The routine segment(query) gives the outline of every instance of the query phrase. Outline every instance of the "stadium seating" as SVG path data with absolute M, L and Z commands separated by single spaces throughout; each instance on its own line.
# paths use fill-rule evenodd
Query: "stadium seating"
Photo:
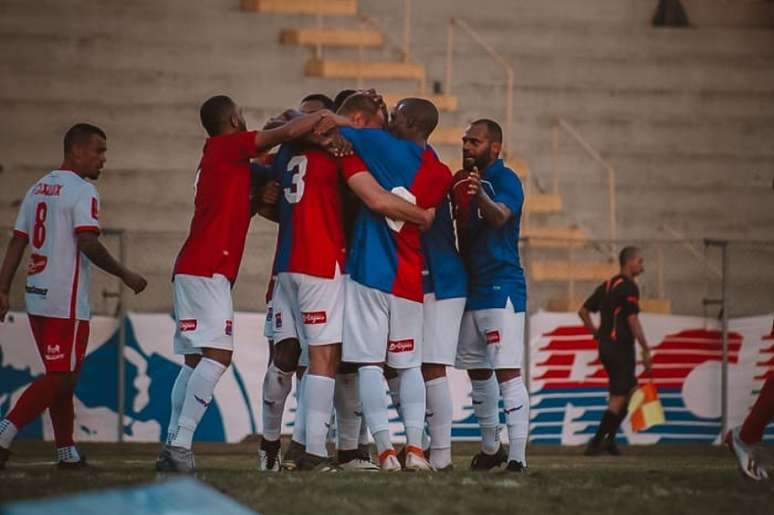
M 555 0 L 493 0 L 482 5 L 458 0 L 414 1 L 411 81 L 443 82 L 448 12 L 463 18 L 514 65 L 516 78 L 512 148 L 522 161 L 516 169 L 530 184 L 528 232 L 578 227 L 590 241 L 607 237 L 607 191 L 604 172 L 567 138 L 562 139 L 560 159 L 552 155 L 551 128 L 558 115 L 574 125 L 617 168 L 619 237 L 633 240 L 664 237 L 665 224 L 692 238 L 768 238 L 774 225 L 770 171 L 774 166 L 774 79 L 772 31 L 760 28 L 774 8 L 770 2 L 731 1 L 716 8 L 705 4 L 692 19 L 695 30 L 653 29 L 649 25 L 655 2 L 648 0 Z M 296 43 L 280 45 L 277 38 L 284 29 L 314 27 L 313 1 L 252 1 L 248 12 L 235 0 L 196 2 L 177 0 L 102 1 L 98 10 L 87 0 L 69 2 L 6 0 L 0 9 L 0 111 L 5 122 L 0 129 L 0 218 L 9 226 L 27 186 L 43 172 L 59 164 L 62 134 L 74 121 L 91 121 L 108 130 L 109 160 L 100 184 L 104 226 L 126 229 L 129 263 L 150 276 L 149 291 L 128 304 L 137 311 L 168 310 L 171 304 L 169 280 L 174 257 L 184 239 L 192 207 L 193 179 L 204 136 L 198 121 L 198 104 L 209 95 L 228 92 L 242 103 L 251 128 L 313 91 L 332 94 L 357 82 L 352 78 L 305 77 L 304 70 L 314 42 L 294 34 Z M 442 113 L 441 127 L 461 127 L 482 115 L 503 120 L 503 78 L 485 55 L 459 37 L 450 107 Z M 665 291 L 676 313 L 700 313 L 706 280 L 705 266 L 679 245 L 665 249 Z M 254 221 L 235 297 L 237 309 L 261 309 L 275 232 L 270 222 Z M 758 312 L 769 300 L 758 276 L 770 264 L 762 254 L 737 257 L 734 280 L 735 314 Z M 330 8 L 330 28 L 361 29 L 352 19 L 357 11 L 368 13 L 393 34 L 401 31 L 400 3 L 387 0 L 320 2 Z M 567 263 L 567 248 L 529 249 L 529 276 L 545 276 L 552 263 Z M 537 308 L 565 295 L 566 285 L 553 280 L 530 285 L 530 305 Z M 357 48 L 326 43 L 324 62 L 357 62 Z M 365 81 L 386 93 L 413 93 L 411 82 L 386 78 Z M 577 261 L 606 264 L 608 252 L 588 246 L 578 250 Z M 651 253 L 642 285 L 644 296 L 656 296 Z M 442 157 L 458 168 L 460 147 L 440 144 Z M 385 62 L 384 48 L 364 48 L 367 60 Z M 581 297 L 593 284 L 580 282 L 575 289 Z M 21 306 L 21 288 L 16 284 L 12 303 Z M 552 191 L 553 169 L 558 177 L 559 192 Z

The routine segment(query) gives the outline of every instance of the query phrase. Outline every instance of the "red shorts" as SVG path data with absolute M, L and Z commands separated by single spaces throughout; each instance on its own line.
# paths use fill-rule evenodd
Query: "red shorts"
M 54 372 L 74 372 L 79 370 L 84 358 L 88 342 L 90 325 L 88 321 L 57 318 L 33 315 L 28 315 L 30 326 L 47 373 Z

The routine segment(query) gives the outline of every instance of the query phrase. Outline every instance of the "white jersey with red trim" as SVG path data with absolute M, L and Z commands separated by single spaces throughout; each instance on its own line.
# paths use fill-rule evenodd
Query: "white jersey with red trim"
M 100 232 L 98 217 L 99 207 L 99 196 L 94 186 L 72 171 L 54 170 L 42 178 L 29 189 L 21 205 L 14 229 L 15 234 L 28 240 L 31 252 L 28 265 L 26 284 L 26 304 L 28 313 L 48 317 L 90 320 L 90 310 L 88 294 L 91 262 L 77 248 L 77 233 L 87 231 Z

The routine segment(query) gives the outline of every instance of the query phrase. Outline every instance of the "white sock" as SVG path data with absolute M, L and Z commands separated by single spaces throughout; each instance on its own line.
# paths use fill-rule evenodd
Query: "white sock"
M 482 451 L 486 454 L 495 454 L 499 448 L 499 387 L 494 373 L 487 380 L 471 380 L 472 386 L 472 397 L 474 412 L 479 422 L 481 430 L 481 441 Z
M 173 385 L 171 392 L 171 409 L 169 422 L 168 426 L 166 443 L 170 445 L 174 438 L 175 434 L 177 430 L 179 417 L 181 412 L 185 397 L 187 385 L 191 375 L 194 369 L 186 364 L 183 364 Z
M 297 381 L 296 387 L 297 405 L 295 415 L 292 440 L 300 444 L 305 445 L 306 443 L 306 427 L 305 418 L 304 387 L 307 374 L 304 374 L 301 379 Z
M 426 394 L 424 382 L 420 367 L 413 368 L 403 369 L 399 370 L 400 384 L 400 402 L 407 438 L 407 445 L 422 448 L 422 439 L 424 431 L 426 404 Z
M 18 432 L 18 430 L 14 424 L 8 419 L 4 418 L 5 419 L 0 420 L 0 447 L 8 449 Z
M 379 454 L 393 448 L 390 438 L 389 432 L 388 411 L 385 403 L 384 388 L 384 377 L 382 369 L 377 366 L 361 366 L 358 371 L 358 390 L 368 427 L 375 440 Z
M 216 361 L 203 357 L 195 368 L 188 381 L 185 397 L 178 421 L 178 429 L 171 445 L 178 447 L 191 448 L 194 433 L 207 408 L 212 400 L 214 389 L 227 367 Z
M 306 426 L 306 452 L 319 457 L 328 457 L 326 446 L 326 441 L 329 430 L 334 396 L 335 382 L 333 378 L 307 373 L 304 382 L 304 400 L 306 408 L 305 422 Z
M 400 396 L 400 375 L 395 376 L 395 377 L 387 379 L 388 391 L 389 396 L 391 400 L 393 408 L 397 411 L 398 415 L 402 421 L 402 416 Z
M 509 461 L 517 461 L 526 466 L 526 446 L 529 432 L 530 412 L 529 396 L 525 385 L 521 377 L 517 377 L 500 384 L 509 438 Z
M 369 433 L 368 426 L 362 411 L 362 403 L 358 403 L 358 410 L 360 413 L 360 429 L 358 441 L 358 446 L 366 446 L 370 444 Z
M 335 384 L 334 402 L 337 422 L 338 450 L 353 450 L 358 448 L 361 426 L 360 405 L 357 387 L 358 389 L 357 373 L 347 373 L 345 374 L 337 374 Z
M 426 419 L 430 434 L 430 443 L 431 447 L 430 462 L 437 470 L 446 467 L 451 463 L 451 433 L 453 413 L 453 408 L 450 390 L 447 377 L 444 376 L 425 382 L 427 400 Z
M 79 452 L 75 446 L 69 446 L 56 449 L 57 457 L 57 461 L 69 463 L 75 463 L 79 462 L 81 458 Z
M 263 426 L 262 433 L 263 438 L 270 441 L 276 441 L 280 438 L 282 426 L 282 419 L 286 400 L 292 388 L 292 382 L 293 372 L 285 372 L 271 364 L 267 369 L 264 377 L 262 395 L 263 399 L 262 410 L 262 422 Z

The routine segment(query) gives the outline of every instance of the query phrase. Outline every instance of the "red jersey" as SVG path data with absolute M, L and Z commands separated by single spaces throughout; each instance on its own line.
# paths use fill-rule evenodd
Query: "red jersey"
M 258 154 L 255 144 L 256 132 L 250 131 L 212 137 L 207 140 L 196 176 L 195 193 L 195 208 L 188 237 L 177 258 L 173 273 L 209 277 L 221 273 L 233 283 L 236 279 L 241 262 L 250 220 L 250 194 L 251 180 L 249 160 Z
M 274 273 L 300 273 L 323 278 L 334 278 L 337 266 L 343 272 L 346 258 L 346 240 L 342 218 L 342 191 L 337 160 L 324 151 L 313 148 L 294 153 L 289 145 L 282 148 L 275 161 L 275 168 L 282 190 L 278 239 Z

